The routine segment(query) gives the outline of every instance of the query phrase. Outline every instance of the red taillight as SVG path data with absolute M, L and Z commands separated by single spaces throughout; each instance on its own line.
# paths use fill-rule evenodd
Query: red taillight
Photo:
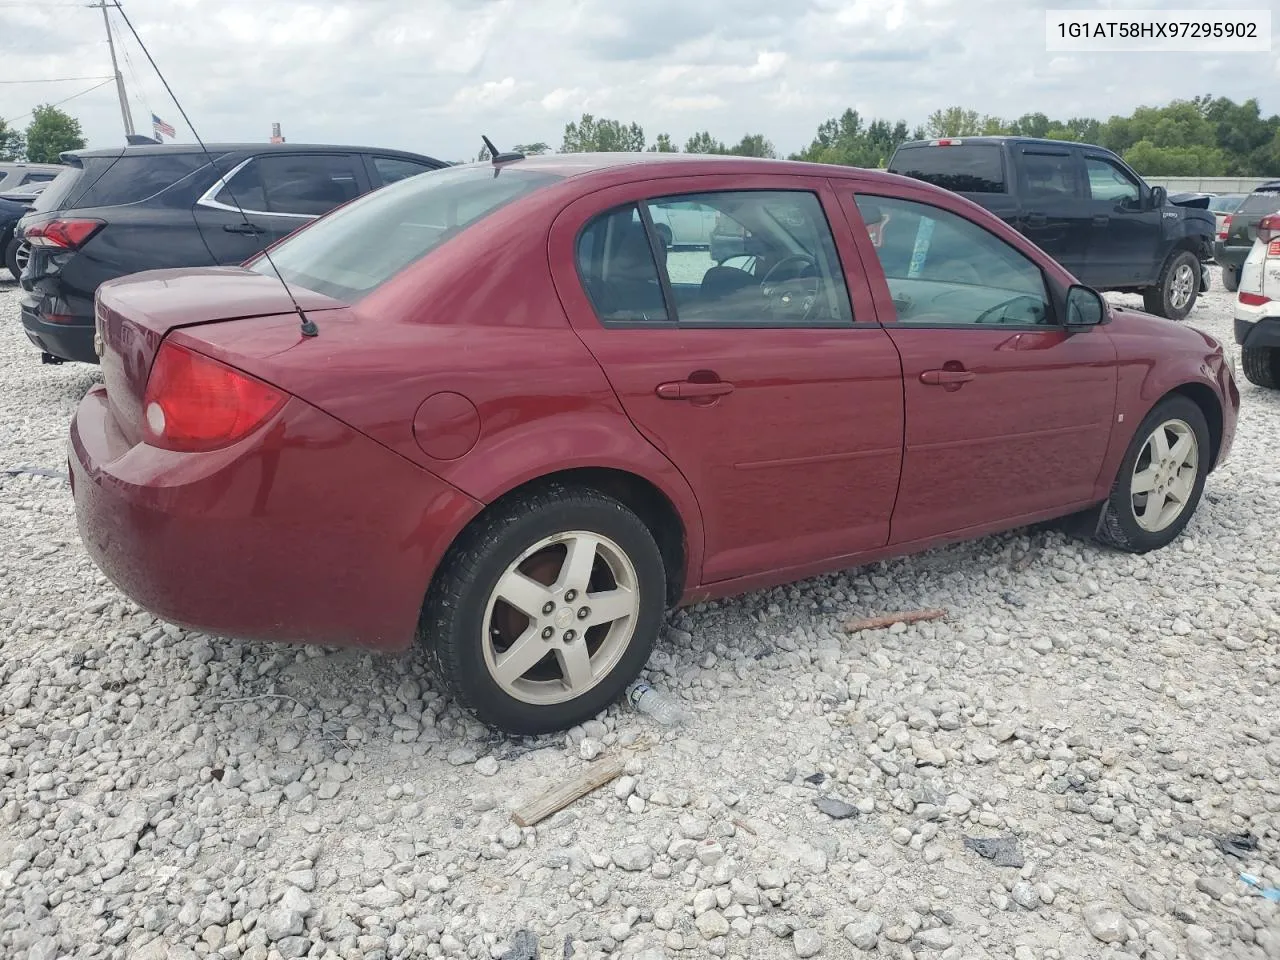
M 1218 234 L 1218 240 L 1225 240 L 1227 239 L 1230 227 L 1233 219 L 1232 215 L 1225 215 L 1222 226 Z
M 1274 239 L 1280 238 L 1280 215 L 1272 214 L 1262 218 L 1258 223 L 1257 232 L 1257 237 L 1265 243 L 1267 243 Z
M 1274 239 L 1269 242 L 1267 253 L 1267 258 L 1280 258 L 1280 239 Z
M 215 360 L 176 344 L 166 342 L 161 345 L 150 372 L 143 403 L 147 443 L 161 448 L 188 452 L 207 451 L 228 445 L 245 437 L 283 406 L 288 396 L 274 387 Z
M 1238 295 L 1238 302 L 1244 305 L 1255 306 L 1261 306 L 1271 302 L 1271 298 L 1260 294 L 1241 292 Z
M 24 229 L 24 239 L 34 246 L 52 247 L 73 250 L 78 249 L 105 225 L 104 221 L 93 219 L 59 219 L 29 226 Z

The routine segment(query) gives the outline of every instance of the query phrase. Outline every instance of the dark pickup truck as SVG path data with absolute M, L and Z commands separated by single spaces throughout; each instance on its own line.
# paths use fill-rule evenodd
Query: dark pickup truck
M 1150 187 L 1112 152 L 1093 145 L 1015 137 L 964 137 L 904 143 L 893 155 L 887 170 L 953 190 L 989 210 L 1030 238 L 1080 280 L 1095 289 L 1142 293 L 1146 311 L 1177 320 L 1187 317 L 1199 292 L 1208 289 L 1208 269 L 1216 223 L 1206 195 L 1170 199 L 1163 187 Z

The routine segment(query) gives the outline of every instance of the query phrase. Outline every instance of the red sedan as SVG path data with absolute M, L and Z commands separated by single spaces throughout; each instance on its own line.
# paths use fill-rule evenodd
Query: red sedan
M 505 159 L 419 175 L 356 201 L 296 233 L 246 267 L 147 272 L 101 286 L 96 328 L 105 384 L 86 395 L 71 426 L 70 469 L 81 534 L 94 559 L 125 593 L 163 618 L 214 634 L 399 650 L 420 639 L 446 687 L 484 721 L 518 733 L 563 728 L 601 711 L 643 667 L 669 606 L 746 591 L 1087 510 L 1102 541 L 1132 552 L 1164 547 L 1181 532 L 1232 440 L 1240 396 L 1219 342 L 1192 328 L 1107 304 L 1016 232 L 969 201 L 917 181 L 856 169 L 748 159 L 639 154 Z M 693 203 L 736 225 L 734 249 L 669 251 L 657 227 L 667 208 Z

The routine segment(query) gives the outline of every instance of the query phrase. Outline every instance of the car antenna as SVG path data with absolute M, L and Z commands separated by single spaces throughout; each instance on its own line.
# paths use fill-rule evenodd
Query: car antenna
M 492 164 L 496 166 L 503 163 L 525 159 L 525 154 L 518 152 L 500 152 L 488 137 L 482 134 L 482 140 L 489 153 Z
M 213 156 L 195 128 L 175 94 L 127 15 L 118 0 L 112 0 L 112 4 L 120 14 L 184 120 L 193 134 L 205 156 L 216 173 L 218 169 Z M 300 320 L 300 331 L 303 337 L 316 337 L 319 332 L 317 325 L 306 315 L 282 274 L 274 262 L 268 250 L 265 246 L 262 252 L 289 298 Z M 252 226 L 244 209 L 234 194 L 229 182 L 223 180 L 224 187 L 247 227 Z

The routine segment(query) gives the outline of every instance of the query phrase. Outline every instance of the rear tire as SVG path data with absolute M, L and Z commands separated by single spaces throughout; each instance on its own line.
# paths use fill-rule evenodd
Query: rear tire
M 1183 249 L 1171 255 L 1162 269 L 1156 287 L 1143 289 L 1144 310 L 1180 322 L 1189 314 L 1197 299 L 1200 281 L 1200 264 L 1194 253 Z
M 1241 349 L 1241 366 L 1246 379 L 1257 386 L 1273 389 L 1280 389 L 1280 348 L 1267 347 L 1251 348 Z
M 1229 292 L 1237 292 L 1240 279 L 1240 267 L 1223 266 L 1221 270 L 1223 288 Z
M 1160 401 L 1140 424 L 1121 463 L 1108 500 L 1102 506 L 1095 535 L 1100 542 L 1130 553 L 1144 553 L 1166 546 L 1180 535 L 1197 508 L 1211 462 L 1211 443 L 1207 423 L 1201 409 L 1187 397 L 1174 394 Z
M 10 238 L 8 242 L 3 244 L 4 249 L 3 254 L 4 264 L 12 275 L 15 281 L 20 280 L 20 269 L 17 260 L 17 253 L 22 240 L 15 238 Z
M 655 224 L 654 228 L 665 249 L 670 250 L 673 246 L 673 233 L 669 226 L 665 224 Z
M 538 734 L 564 729 L 591 718 L 616 699 L 646 664 L 665 614 L 666 574 L 661 553 L 651 531 L 628 507 L 594 490 L 556 485 L 494 506 L 453 545 L 428 593 L 418 634 L 428 650 L 432 671 L 458 702 L 484 723 L 512 734 Z

